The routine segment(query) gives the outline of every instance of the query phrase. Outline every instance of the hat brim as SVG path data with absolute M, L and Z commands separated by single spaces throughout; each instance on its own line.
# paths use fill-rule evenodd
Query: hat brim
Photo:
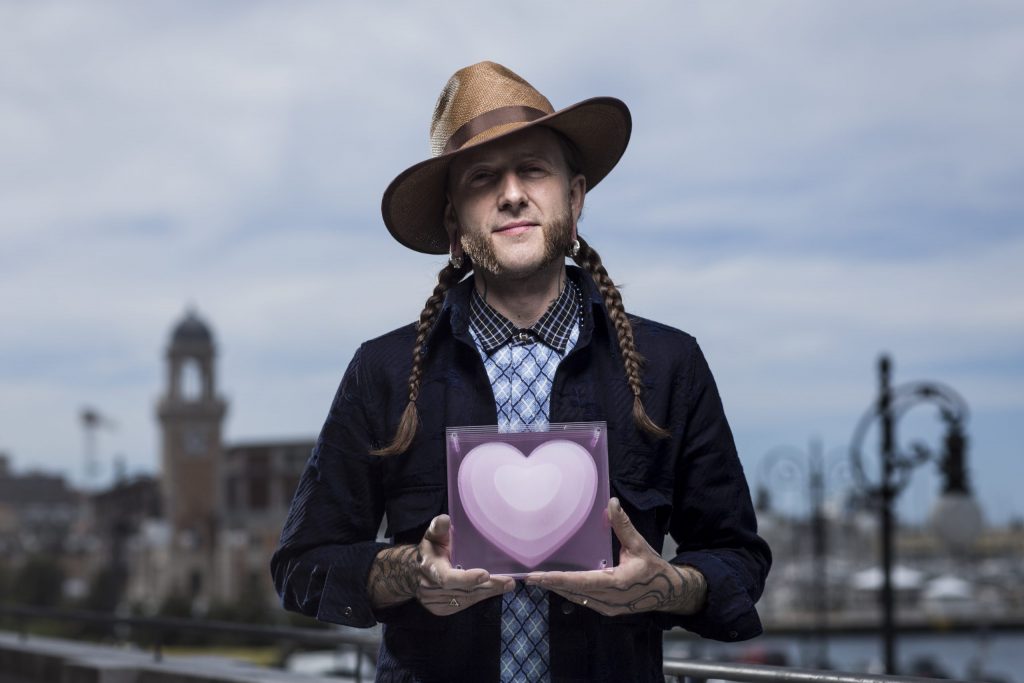
M 613 97 L 597 97 L 583 101 L 529 122 L 508 124 L 481 140 L 414 165 L 397 176 L 388 186 L 382 198 L 382 215 L 386 226 L 395 239 L 408 248 L 427 254 L 443 254 L 449 251 L 449 240 L 443 223 L 448 169 L 453 159 L 468 150 L 492 143 L 527 128 L 543 126 L 559 131 L 575 144 L 588 191 L 599 183 L 615 166 L 627 147 L 631 132 L 631 116 L 625 103 Z

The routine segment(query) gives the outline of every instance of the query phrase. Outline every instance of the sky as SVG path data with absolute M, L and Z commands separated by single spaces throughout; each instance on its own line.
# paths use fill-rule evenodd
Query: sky
M 1024 191 L 1024 7 L 1014 2 L 734 2 L 384 3 L 294 2 L 0 2 L 0 446 L 17 470 L 62 472 L 84 484 L 82 407 L 93 407 L 114 423 L 98 433 L 99 486 L 121 458 L 130 474 L 157 472 L 160 454 L 155 402 L 164 389 L 164 357 L 172 328 L 192 306 L 217 337 L 217 387 L 229 402 L 227 442 L 316 436 L 345 367 L 360 342 L 415 319 L 445 259 L 409 252 L 389 237 L 378 211 L 383 190 L 397 173 L 429 156 L 428 127 L 435 98 L 455 69 L 490 58 L 528 79 L 559 108 L 598 94 L 619 97 L 631 108 L 634 126 L 630 147 L 613 173 L 589 196 L 581 231 L 602 255 L 630 310 L 696 335 L 712 366 L 751 486 L 769 483 L 783 507 L 807 506 L 802 480 L 765 469 L 766 454 L 786 445 L 804 452 L 819 438 L 830 461 L 830 490 L 850 485 L 844 467 L 854 426 L 876 397 L 878 354 L 892 354 L 895 384 L 935 380 L 955 389 L 969 405 L 969 463 L 974 490 L 989 521 L 1000 523 L 1024 513 Z M 926 516 L 939 487 L 933 465 L 917 469 L 899 507 L 908 519 Z M 936 411 L 923 405 L 899 425 L 901 441 L 938 444 Z M 874 435 L 863 450 L 868 471 L 878 469 Z

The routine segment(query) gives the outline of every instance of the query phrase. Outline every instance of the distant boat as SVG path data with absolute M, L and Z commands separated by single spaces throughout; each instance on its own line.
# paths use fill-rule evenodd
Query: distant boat
M 905 591 L 916 591 L 922 589 L 925 581 L 923 572 L 901 565 L 896 565 L 892 571 L 892 582 L 894 590 Z M 853 574 L 850 580 L 851 587 L 857 590 L 866 591 L 874 591 L 881 590 L 884 579 L 883 570 L 878 567 L 873 567 Z
M 961 616 L 972 616 L 978 612 L 979 608 L 978 602 L 975 598 L 973 584 L 959 577 L 951 575 L 941 575 L 928 581 L 921 594 L 921 607 L 929 615 L 946 617 Z

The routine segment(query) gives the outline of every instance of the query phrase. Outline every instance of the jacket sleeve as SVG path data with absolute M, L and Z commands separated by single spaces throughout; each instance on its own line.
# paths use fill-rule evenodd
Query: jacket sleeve
M 706 578 L 708 589 L 706 606 L 695 615 L 657 614 L 663 628 L 681 626 L 706 638 L 728 641 L 745 640 L 759 635 L 763 630 L 754 605 L 761 595 L 771 562 L 771 552 L 764 540 L 758 536 L 756 519 L 748 487 L 713 377 L 700 348 L 695 346 L 686 391 L 688 414 L 676 471 L 676 479 L 669 530 L 677 545 L 677 553 L 671 563 L 696 567 Z
M 323 428 L 296 490 L 278 547 L 271 560 L 271 573 L 283 607 L 324 621 L 357 627 L 369 627 L 376 623 L 366 589 L 369 572 L 377 553 L 389 545 L 375 541 L 384 511 L 380 458 L 369 454 L 373 441 L 365 409 L 367 374 L 360 362 L 362 348 L 355 355 L 344 375 Z

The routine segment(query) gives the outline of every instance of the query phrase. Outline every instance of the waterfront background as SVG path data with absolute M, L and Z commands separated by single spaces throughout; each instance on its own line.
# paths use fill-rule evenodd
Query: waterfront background
M 901 671 L 908 674 L 925 662 L 936 665 L 935 674 L 960 680 L 1001 680 L 1010 683 L 1022 681 L 1021 672 L 1024 668 L 1024 637 L 1019 634 L 990 634 L 983 635 L 946 634 L 942 635 L 909 635 L 901 638 L 900 657 Z M 733 645 L 714 643 L 687 644 L 671 643 L 665 647 L 666 657 L 691 657 L 782 664 L 769 656 L 773 653 L 783 653 L 786 665 L 813 668 L 816 644 L 809 638 L 800 639 L 763 636 L 745 645 Z M 843 636 L 830 639 L 828 649 L 830 660 L 836 670 L 865 673 L 882 673 L 882 663 L 877 636 Z M 979 669 L 990 676 L 984 679 L 978 675 Z
M 1015 2 L 758 2 L 518 3 L 514 6 L 255 2 L 0 2 L 0 459 L 0 601 L 115 612 L 283 623 L 266 570 L 291 495 L 345 367 L 360 342 L 415 319 L 445 259 L 412 254 L 389 239 L 379 216 L 380 193 L 398 172 L 426 156 L 430 108 L 448 75 L 467 63 L 493 58 L 527 77 L 559 107 L 599 94 L 623 98 L 634 116 L 631 146 L 615 171 L 589 196 L 581 228 L 622 286 L 626 309 L 696 334 L 713 369 L 776 563 L 759 609 L 771 628 L 799 613 L 806 630 L 878 609 L 883 559 L 877 486 L 881 463 L 879 356 L 890 354 L 894 396 L 902 401 L 892 456 L 906 465 L 907 483 L 893 502 L 897 624 L 910 617 L 941 629 L 952 616 L 980 627 L 993 617 L 1024 624 L 1024 507 L 1017 489 L 1024 476 L 1024 136 L 1024 9 Z M 967 631 L 951 640 L 904 635 L 900 657 L 927 642 L 938 658 L 974 656 Z M 985 669 L 1017 671 L 1018 632 L 993 635 Z M 835 646 L 851 667 L 867 660 L 870 637 Z

